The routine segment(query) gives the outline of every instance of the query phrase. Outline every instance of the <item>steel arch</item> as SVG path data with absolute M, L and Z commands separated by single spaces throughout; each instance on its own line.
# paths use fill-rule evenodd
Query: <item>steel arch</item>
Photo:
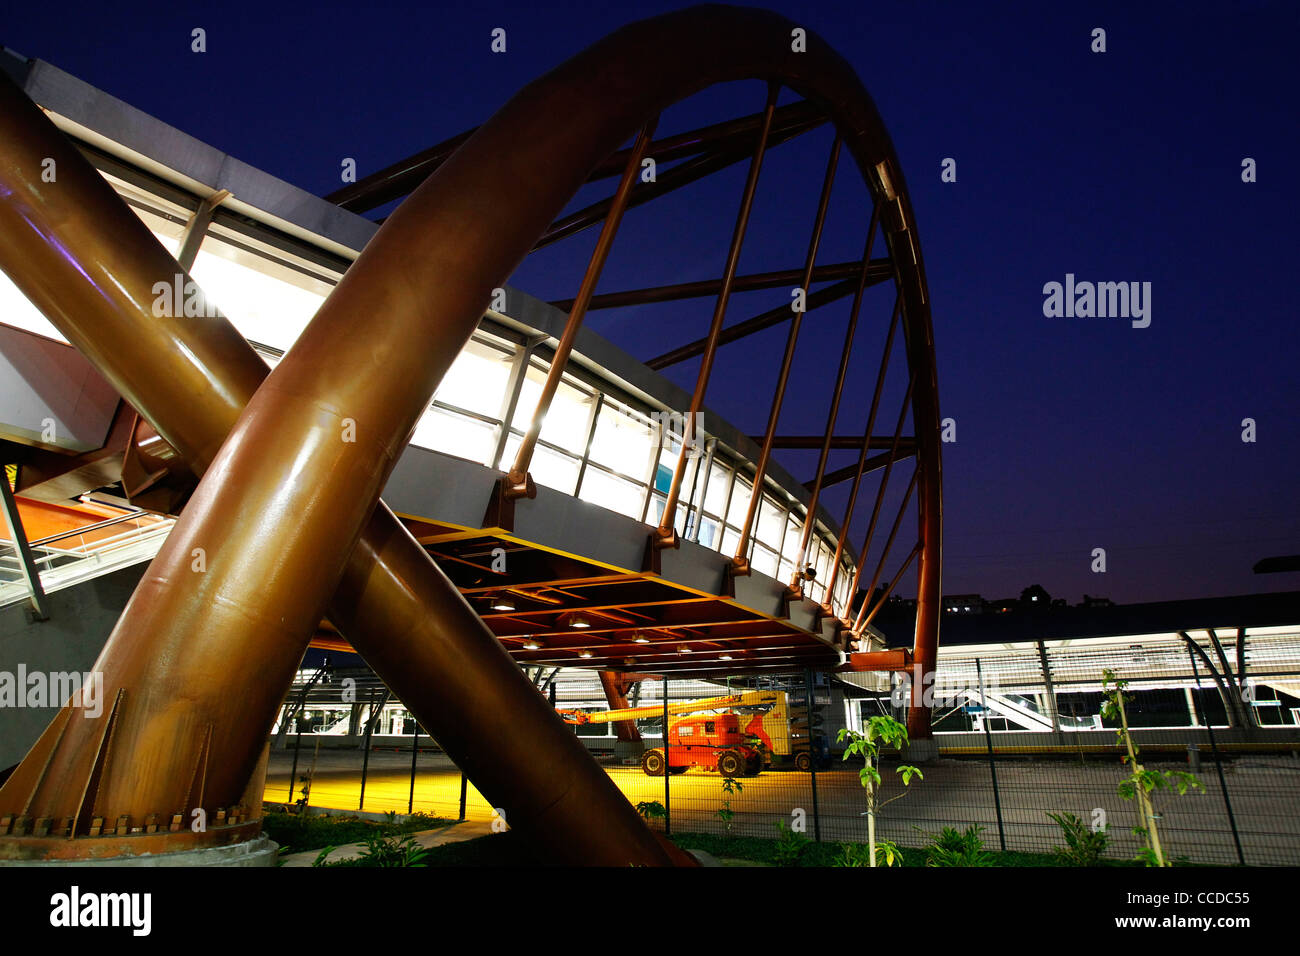
M 152 350 L 134 356 L 121 336 L 141 333 L 150 280 L 175 269 L 143 240 L 105 242 L 104 223 L 49 221 L 38 173 L 6 151 L 3 256 L 17 283 L 62 327 L 205 478 L 96 663 L 116 704 L 98 720 L 65 709 L 0 793 L 0 813 L 71 822 L 71 855 L 131 853 L 120 838 L 111 848 L 88 836 L 92 819 L 164 820 L 193 801 L 196 767 L 214 768 L 198 799 L 215 813 L 242 803 L 279 696 L 336 586 L 335 610 L 353 643 L 436 736 L 449 735 L 471 764 L 475 745 L 499 741 L 497 725 L 463 728 L 463 712 L 447 703 L 518 694 L 493 654 L 500 651 L 475 615 L 381 510 L 369 519 L 393 461 L 442 375 L 477 323 L 487 301 L 595 167 L 667 105 L 713 83 L 754 77 L 788 85 L 829 112 L 875 196 L 899 284 L 917 437 L 921 564 L 915 660 L 932 663 L 939 597 L 940 467 L 932 334 L 921 257 L 901 172 L 877 113 L 849 66 L 812 34 L 804 54 L 790 50 L 791 22 L 760 11 L 703 6 L 626 27 L 525 88 L 479 130 L 394 215 L 362 254 L 290 354 L 262 384 L 235 341 L 220 331 L 164 330 Z M 525 807 L 512 822 L 574 861 L 668 862 L 620 795 L 583 765 L 557 718 L 539 715 L 525 740 L 560 763 L 536 758 L 497 775 L 479 759 L 477 772 L 506 799 Z M 545 784 L 559 766 L 584 782 L 542 807 L 532 803 L 525 780 Z M 187 568 L 193 546 L 228 557 L 196 584 Z M 353 315 L 371 314 L 372 347 L 361 356 L 348 348 Z M 18 136 L 39 136 L 39 124 L 16 105 L 4 120 Z M 339 448 L 338 431 L 346 418 L 356 422 L 365 440 Z M 273 677 L 259 682 L 221 663 L 232 660 Z M 122 749 L 148 758 L 145 774 L 122 759 Z M 389 628 L 410 625 L 436 652 Z M 111 222 L 126 222 L 102 199 L 91 204 Z M 298 528 L 278 519 L 288 512 L 316 516 Z M 184 834 L 168 834 L 162 845 L 201 844 Z M 594 805 L 606 826 L 597 838 L 589 831 Z M 355 613 L 360 605 L 376 610 L 379 625 Z M 431 343 L 425 354 L 408 348 L 412 337 Z M 106 313 L 114 319 L 107 333 L 92 327 Z M 431 676 L 441 684 L 435 694 L 420 684 Z M 483 212 L 510 209 L 505 223 Z M 199 352 L 176 349 L 194 336 Z M 67 254 L 76 269 L 50 259 Z

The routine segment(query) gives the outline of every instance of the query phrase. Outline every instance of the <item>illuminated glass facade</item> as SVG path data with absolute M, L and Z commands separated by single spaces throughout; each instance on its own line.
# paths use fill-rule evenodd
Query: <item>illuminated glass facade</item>
M 658 525 L 681 446 L 681 425 L 667 408 L 652 408 L 584 365 L 571 362 L 544 422 L 530 469 L 535 482 L 649 524 Z M 208 226 L 190 273 L 205 293 L 272 367 L 289 350 L 346 268 L 347 260 L 326 249 L 314 249 L 300 236 L 286 241 L 269 230 L 234 229 L 219 216 Z M 412 435 L 411 444 L 507 471 L 534 413 L 549 367 L 549 353 L 536 345 L 540 338 L 496 322 L 488 315 L 450 369 Z M 684 538 L 725 554 L 734 554 L 752 491 L 753 466 L 740 455 L 719 447 L 716 439 L 703 433 L 691 450 L 675 527 Z M 786 581 L 792 579 L 805 510 L 798 498 L 779 486 L 769 475 L 756 518 L 751 560 L 756 573 Z M 186 197 L 165 187 L 153 192 L 140 184 L 144 177 L 120 177 L 105 170 L 104 175 L 170 253 L 177 254 L 193 210 L 185 205 Z M 0 273 L 0 321 L 62 342 L 67 340 Z M 822 603 L 838 531 L 819 521 L 807 558 L 817 576 L 805 585 L 806 596 Z M 836 580 L 836 606 L 844 608 L 854 568 L 846 557 Z

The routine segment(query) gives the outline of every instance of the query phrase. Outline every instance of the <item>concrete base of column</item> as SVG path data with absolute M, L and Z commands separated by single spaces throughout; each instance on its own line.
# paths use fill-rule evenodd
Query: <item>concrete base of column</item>
M 168 853 L 122 856 L 99 859 L 13 860 L 0 861 L 0 867 L 207 867 L 274 867 L 277 861 L 278 845 L 263 834 L 242 843 Z

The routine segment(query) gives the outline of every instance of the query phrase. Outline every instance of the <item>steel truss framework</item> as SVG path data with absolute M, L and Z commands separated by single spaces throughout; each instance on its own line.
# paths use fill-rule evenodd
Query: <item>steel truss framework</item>
M 680 543 L 673 525 L 686 471 L 687 442 L 683 440 L 660 525 L 647 538 L 645 580 L 570 580 L 564 589 L 524 591 L 540 607 L 503 612 L 491 630 L 460 593 L 454 547 L 439 551 L 445 570 L 377 498 L 415 422 L 499 287 L 527 252 L 599 225 L 601 235 L 576 295 L 532 424 L 495 496 L 491 524 L 508 530 L 515 501 L 533 494 L 530 459 L 583 318 L 591 308 L 715 296 L 708 335 L 649 361 L 652 369 L 702 357 L 687 421 L 701 411 L 719 346 L 782 322 L 790 324 L 752 487 L 759 493 L 774 447 L 821 447 L 789 597 L 800 598 L 819 496 L 832 482 L 853 481 L 831 574 L 837 574 L 864 474 L 882 472 L 851 594 L 858 591 L 874 534 L 890 529 L 865 593 L 878 599 L 824 611 L 860 635 L 911 565 L 919 572 L 914 663 L 933 668 L 939 614 L 941 477 L 933 343 L 923 263 L 901 171 L 880 118 L 851 68 L 817 37 L 808 35 L 806 52 L 792 50 L 793 24 L 766 12 L 704 6 L 627 26 L 526 87 L 483 126 L 332 198 L 351 209 L 370 208 L 414 190 L 379 231 L 273 373 L 226 320 L 152 316 L 152 285 L 182 271 L 81 156 L 12 84 L 0 87 L 0 263 L 30 300 L 92 361 L 158 434 L 144 436 L 157 472 L 187 469 L 202 479 L 97 661 L 110 704 L 98 718 L 66 706 L 0 792 L 0 857 L 115 856 L 240 842 L 257 831 L 266 733 L 323 614 L 511 822 L 560 861 L 609 864 L 686 862 L 649 831 L 496 640 L 541 633 L 603 654 L 602 669 L 615 670 L 623 644 L 637 645 L 638 605 L 658 604 L 657 623 L 776 646 L 786 639 L 772 623 L 742 621 L 719 595 L 672 599 L 652 592 L 659 553 Z M 595 296 L 596 285 L 625 211 L 738 162 L 749 167 L 724 270 L 718 280 Z M 737 268 L 765 152 L 825 122 L 836 130 L 803 268 L 739 277 Z M 793 280 L 809 292 L 808 309 L 850 296 L 853 302 L 824 436 L 776 434 L 804 312 L 775 310 L 726 326 L 731 294 Z M 897 292 L 862 437 L 834 435 L 865 288 L 891 279 Z M 846 150 L 874 199 L 860 261 L 817 266 L 817 254 L 837 167 Z M 767 81 L 767 100 L 759 114 L 656 140 L 657 117 L 665 107 L 713 84 L 749 78 Z M 900 327 L 910 383 L 897 416 L 880 408 L 885 375 Z M 575 595 L 605 623 L 578 638 L 550 617 L 559 594 Z M 557 219 L 582 183 L 618 176 L 610 198 Z M 915 459 L 902 504 L 891 523 L 881 510 L 895 464 Z M 758 493 L 752 495 L 730 574 L 748 575 Z M 642 159 L 681 160 L 651 184 L 636 184 Z M 833 447 L 858 449 L 855 468 L 826 472 Z M 929 735 L 919 685 L 908 717 L 915 736 Z M 368 349 L 351 348 L 353 318 L 368 316 Z M 58 161 L 59 189 L 45 189 L 40 174 L 46 156 Z M 513 649 L 530 666 L 551 664 L 547 651 Z M 213 822 L 201 833 L 184 826 L 196 808 Z M 805 98 L 778 110 L 783 85 Z M 489 204 L 510 214 L 488 223 L 478 213 Z M 914 498 L 917 528 L 898 537 Z M 870 258 L 878 233 L 888 255 Z M 881 412 L 893 430 L 874 434 Z

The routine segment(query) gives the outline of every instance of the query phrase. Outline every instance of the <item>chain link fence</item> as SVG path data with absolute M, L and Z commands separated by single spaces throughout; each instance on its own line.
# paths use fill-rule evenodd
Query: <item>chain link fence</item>
M 937 675 L 800 673 L 712 679 L 626 678 L 615 711 L 595 673 L 578 669 L 530 674 L 627 798 L 655 827 L 668 833 L 777 838 L 785 828 L 822 842 L 865 843 L 868 830 L 860 758 L 842 760 L 841 728 L 861 732 L 874 716 L 903 720 L 911 681 L 922 680 L 933 712 L 937 756 L 889 752 L 882 758 L 877 837 L 905 847 L 922 847 L 944 828 L 980 827 L 985 849 L 1047 854 L 1066 841 L 1050 814 L 1073 814 L 1091 829 L 1106 827 L 1112 859 L 1132 859 L 1139 850 L 1137 805 L 1117 793 L 1130 771 L 1113 723 L 1102 718 L 1103 671 L 1128 682 L 1126 712 L 1146 769 L 1194 773 L 1200 785 L 1181 795 L 1171 789 L 1153 795 L 1159 832 L 1169 858 L 1204 864 L 1295 865 L 1300 862 L 1300 651 L 1293 634 L 1209 637 L 1204 633 L 1137 642 L 1117 639 L 1056 645 L 945 648 Z M 413 736 L 414 721 L 368 671 L 304 672 L 282 710 L 268 778 L 267 801 L 300 803 L 342 811 L 424 812 L 446 819 L 493 819 L 493 810 L 428 735 Z M 897 769 L 904 761 L 919 762 L 923 778 L 905 786 Z

